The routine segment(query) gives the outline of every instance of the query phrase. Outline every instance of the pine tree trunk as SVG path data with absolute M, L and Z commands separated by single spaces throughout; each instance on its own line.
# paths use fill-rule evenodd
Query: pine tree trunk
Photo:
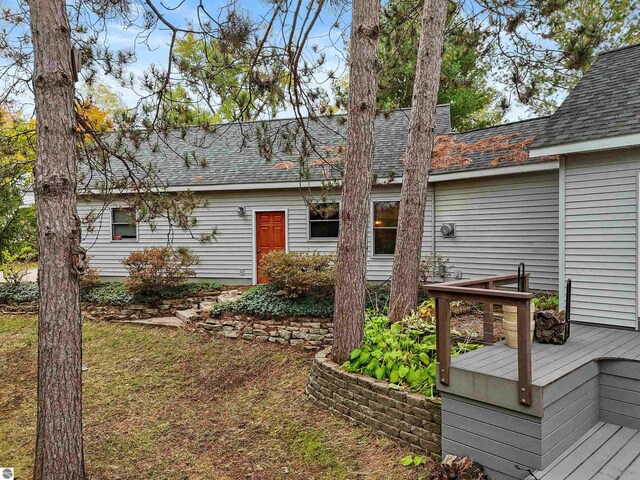
M 334 339 L 332 352 L 333 360 L 340 363 L 347 359 L 350 352 L 361 344 L 363 335 L 366 283 L 367 230 L 372 179 L 374 136 L 374 127 L 379 66 L 377 53 L 379 33 L 380 0 L 353 0 L 352 5 L 352 19 L 350 45 L 350 69 L 347 138 L 341 209 L 341 220 L 338 247 L 334 326 Z
M 64 0 L 29 0 L 35 63 L 33 83 L 35 93 L 37 157 L 35 162 L 34 175 L 39 256 L 38 279 L 40 292 L 38 346 L 37 434 L 34 474 L 35 480 L 77 480 L 85 478 L 82 440 L 81 324 L 78 276 L 72 271 L 72 258 L 80 239 L 80 224 L 76 208 L 76 165 L 74 99 L 74 82 L 72 77 L 70 29 Z
M 447 15 L 447 0 L 425 0 L 423 7 L 422 24 L 412 102 L 412 113 L 404 169 L 392 279 L 390 303 L 390 321 L 395 322 L 400 320 L 416 306 L 418 291 L 420 261 L 428 183 L 429 168 L 434 138 L 435 114 L 440 77 L 445 24 Z

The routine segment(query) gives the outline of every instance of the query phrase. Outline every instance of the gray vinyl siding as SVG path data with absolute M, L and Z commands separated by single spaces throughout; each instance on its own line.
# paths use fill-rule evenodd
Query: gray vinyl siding
M 510 176 L 501 176 L 431 184 L 424 219 L 425 223 L 422 252 L 424 257 L 433 252 L 433 188 L 436 196 L 436 252 L 450 259 L 451 270 L 460 272 L 464 278 L 514 272 L 522 260 L 531 274 L 531 287 L 537 289 L 558 290 L 558 175 L 556 171 Z M 192 230 L 195 238 L 216 228 L 219 234 L 214 242 L 203 245 L 188 233 L 175 229 L 170 236 L 172 245 L 189 247 L 200 257 L 201 263 L 197 269 L 197 277 L 231 282 L 251 283 L 253 276 L 253 219 L 256 210 L 287 210 L 287 247 L 292 251 L 336 252 L 337 240 L 309 240 L 308 235 L 308 216 L 305 200 L 298 189 L 213 192 L 202 194 L 209 204 L 195 213 L 199 224 Z M 147 224 L 139 224 L 138 242 L 111 241 L 110 206 L 106 210 L 101 202 L 79 200 L 81 218 L 92 210 L 100 214 L 92 232 L 85 231 L 83 245 L 88 248 L 92 263 L 106 277 L 123 277 L 126 273 L 120 262 L 131 252 L 147 247 L 168 244 L 169 227 L 161 222 L 153 232 Z M 393 255 L 373 255 L 371 227 L 367 235 L 368 248 L 367 275 L 370 281 L 387 281 L 391 276 Z M 371 201 L 400 200 L 400 185 L 374 187 Z M 438 230 L 443 222 L 456 222 L 456 238 L 443 238 Z M 246 215 L 240 218 L 237 213 L 239 205 L 245 207 Z
M 209 203 L 195 213 L 198 223 L 192 232 L 196 239 L 190 233 L 174 229 L 170 236 L 173 246 L 188 246 L 200 257 L 200 264 L 197 268 L 197 277 L 234 282 L 251 282 L 253 275 L 253 218 L 256 210 L 287 210 L 287 243 L 290 251 L 301 251 L 336 252 L 337 239 L 309 240 L 308 235 L 308 216 L 305 199 L 297 189 L 286 190 L 219 192 L 203 194 Z M 138 241 L 111 241 L 110 208 L 123 204 L 118 202 L 106 206 L 101 202 L 80 200 L 78 206 L 81 219 L 92 211 L 98 214 L 98 219 L 93 225 L 93 231 L 84 231 L 83 244 L 88 250 L 92 265 L 98 268 L 104 277 L 122 277 L 127 274 L 120 261 L 133 251 L 148 247 L 166 245 L 169 238 L 169 226 L 161 221 L 154 232 L 148 224 L 142 223 L 138 226 Z M 373 255 L 370 247 L 367 267 L 369 281 L 385 281 L 391 276 L 392 257 Z M 374 188 L 371 200 L 399 200 L 400 186 Z M 431 207 L 429 202 L 425 216 L 425 234 L 423 245 L 423 252 L 431 252 Z M 203 244 L 197 240 L 199 235 L 209 233 L 215 227 L 219 233 L 213 243 Z M 244 206 L 247 211 L 244 217 L 238 217 L 238 206 Z M 370 233 L 367 237 L 369 244 L 371 238 Z
M 563 170 L 565 196 L 564 219 L 564 259 L 565 279 L 572 279 L 572 320 L 633 328 L 637 328 L 637 204 L 637 178 L 640 167 L 640 154 L 637 149 L 620 152 L 572 156 L 565 158 Z
M 465 278 L 516 272 L 520 262 L 524 262 L 531 275 L 531 288 L 556 291 L 558 287 L 558 218 L 559 206 L 558 171 L 542 172 L 435 184 L 436 200 L 436 252 L 450 259 L 450 266 L 455 270 L 460 270 Z M 446 222 L 455 222 L 456 234 L 454 238 L 446 238 L 439 234 L 439 227 Z

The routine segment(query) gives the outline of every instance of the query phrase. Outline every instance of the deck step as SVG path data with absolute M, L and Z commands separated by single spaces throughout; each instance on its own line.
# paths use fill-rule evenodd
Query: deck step
M 526 480 L 634 480 L 640 478 L 640 431 L 609 423 L 599 422 L 584 435 L 543 471 L 536 472 L 535 476 L 531 476 Z

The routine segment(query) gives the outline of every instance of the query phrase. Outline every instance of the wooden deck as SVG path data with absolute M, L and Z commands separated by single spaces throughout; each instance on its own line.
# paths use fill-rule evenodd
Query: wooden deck
M 532 347 L 532 407 L 526 407 L 519 404 L 517 396 L 517 383 L 518 375 L 517 350 L 508 347 L 502 342 L 453 358 L 451 363 L 450 386 L 439 385 L 440 389 L 444 392 L 541 417 L 545 406 L 550 404 L 575 387 L 575 383 L 596 374 L 598 367 L 594 361 L 611 359 L 640 361 L 640 332 L 602 327 L 573 324 L 570 338 L 565 345 L 540 344 L 534 341 Z
M 535 477 L 531 476 L 528 480 L 636 480 L 640 478 L 640 431 L 608 423 L 598 422 L 585 434 L 544 470 L 535 473 Z

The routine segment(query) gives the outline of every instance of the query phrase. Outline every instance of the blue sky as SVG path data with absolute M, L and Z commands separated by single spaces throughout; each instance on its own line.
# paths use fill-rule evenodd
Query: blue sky
M 148 37 L 143 38 L 139 35 L 145 31 L 140 26 L 128 26 L 120 19 L 107 20 L 107 29 L 100 40 L 114 50 L 127 49 L 135 49 L 135 62 L 127 69 L 138 77 L 152 65 L 166 66 L 169 48 L 170 31 L 160 24 Z M 339 13 L 336 7 L 330 5 L 320 17 L 308 42 L 309 46 L 316 45 L 326 56 L 325 69 L 337 71 L 339 75 L 346 72 L 344 46 L 337 30 L 331 29 Z M 163 0 L 154 0 L 154 4 L 166 16 L 167 20 L 178 26 L 185 27 L 191 22 L 197 23 L 199 0 Z M 238 10 L 247 12 L 254 19 L 266 18 L 272 5 L 263 1 L 237 0 L 234 5 Z M 104 76 L 99 80 L 113 89 L 127 106 L 134 106 L 140 98 L 136 91 L 118 86 L 115 80 Z M 524 108 L 514 104 L 505 120 L 509 121 L 530 117 L 530 113 Z M 215 15 L 229 2 L 221 0 L 206 0 L 203 2 L 211 14 Z M 134 2 L 131 14 L 139 19 L 146 8 L 144 0 L 138 0 L 139 4 Z M 0 0 L 0 6 L 15 5 L 15 0 Z M 347 23 L 350 19 L 350 12 L 344 8 L 343 17 Z M 32 104 L 32 99 L 23 96 L 24 105 Z M 291 116 L 291 111 L 284 111 L 279 116 Z M 317 54 L 308 52 L 312 56 Z M 81 82 L 78 87 L 82 89 Z

